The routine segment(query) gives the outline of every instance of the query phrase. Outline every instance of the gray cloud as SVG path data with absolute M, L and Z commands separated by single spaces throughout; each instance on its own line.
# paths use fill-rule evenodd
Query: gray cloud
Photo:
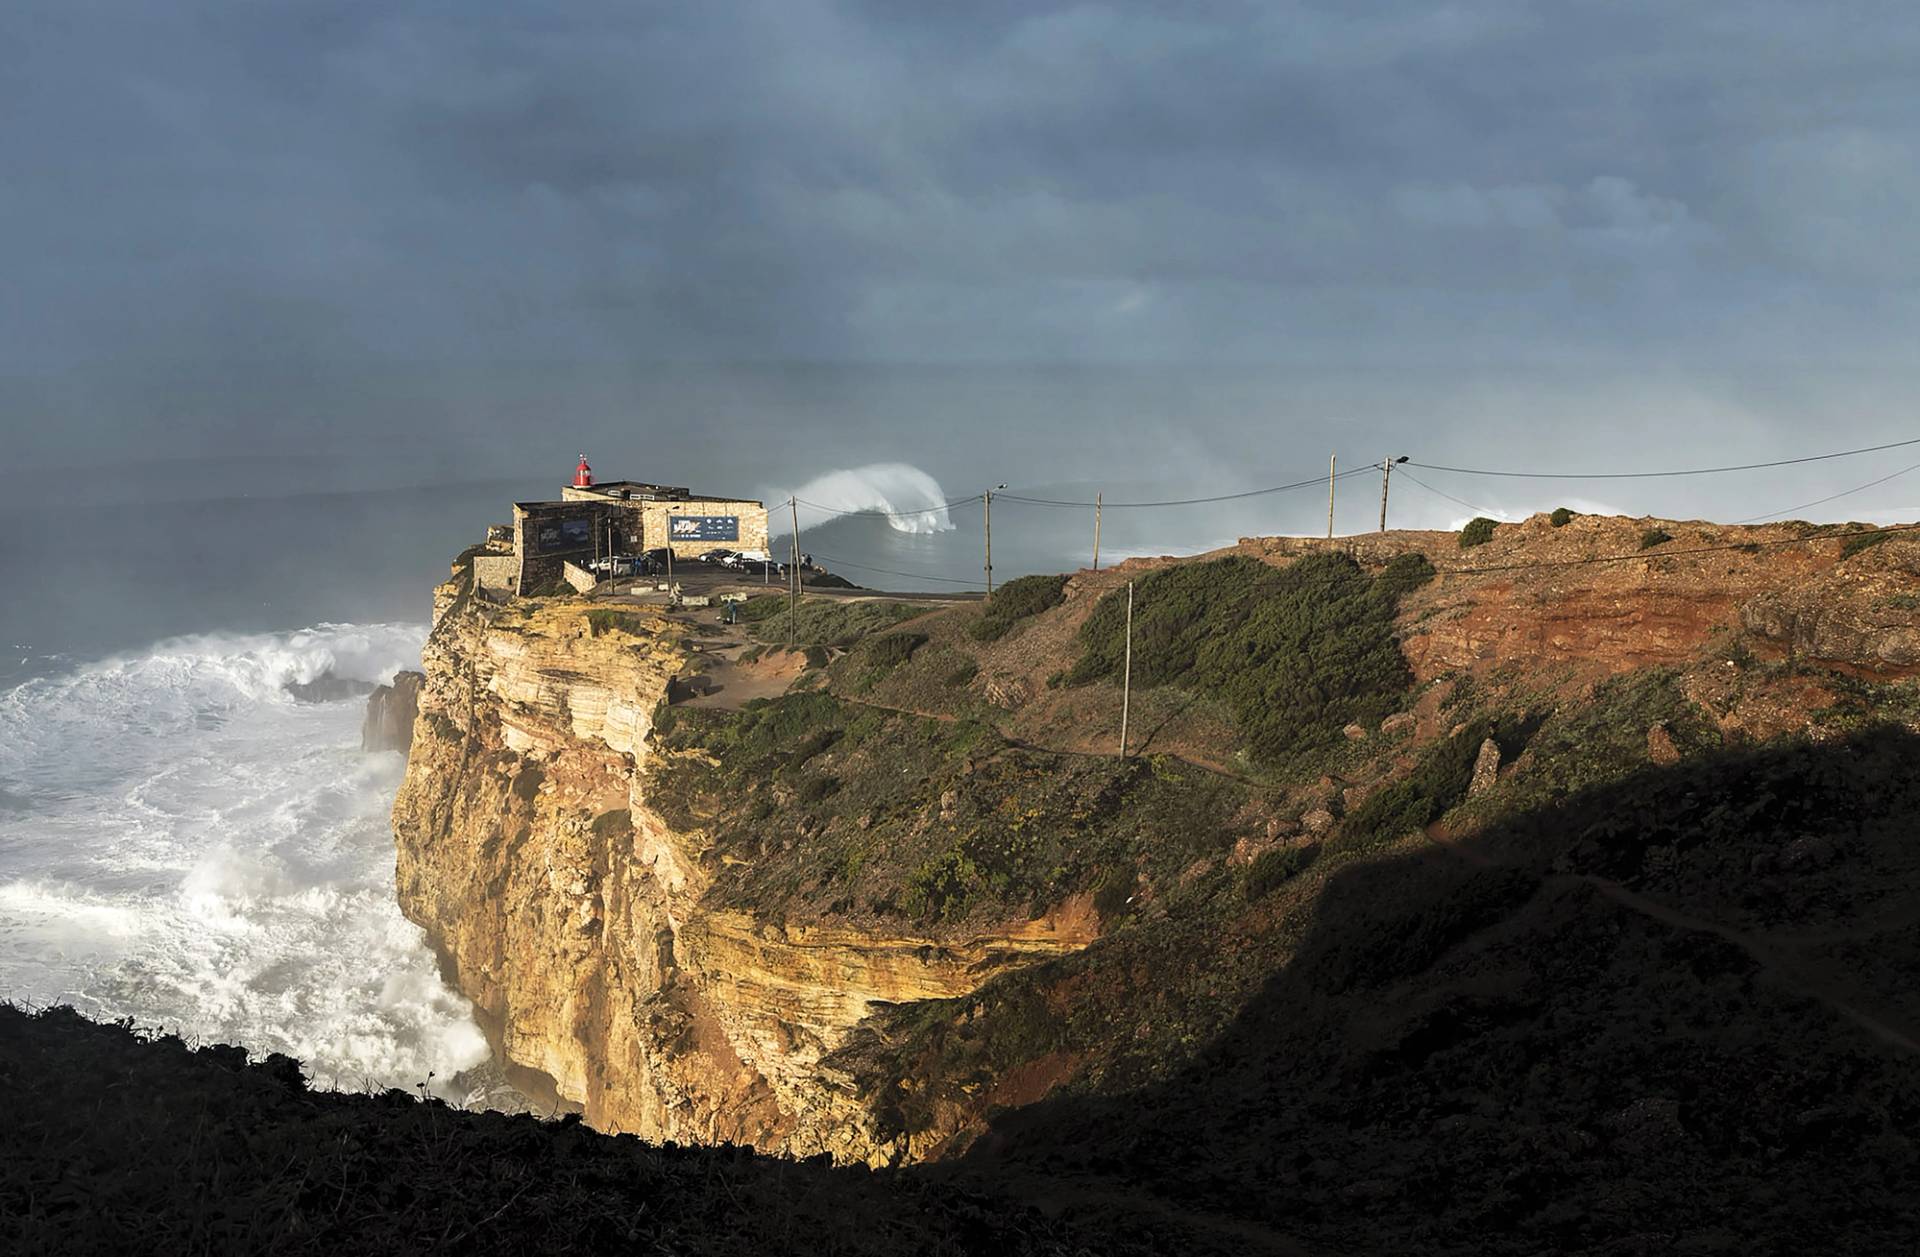
M 574 436 L 771 469 L 895 458 L 989 475 L 984 445 L 1033 453 L 1124 465 L 1177 439 L 1201 468 L 1240 467 L 1251 436 L 1318 450 L 1344 436 L 1500 455 L 1633 460 L 1652 447 L 1803 446 L 1812 432 L 1877 437 L 1907 421 L 1920 241 L 1906 226 L 1918 187 L 1920 29 L 1900 3 L 1348 3 L 1146 4 L 666 3 L 461 1 L 15 0 L 0 13 L 0 416 L 21 463 L 55 464 L 101 453 L 296 452 L 376 440 L 491 471 Z

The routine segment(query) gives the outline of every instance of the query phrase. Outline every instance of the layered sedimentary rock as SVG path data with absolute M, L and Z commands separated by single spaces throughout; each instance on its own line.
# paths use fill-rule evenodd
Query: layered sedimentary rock
M 689 656 L 678 624 L 644 612 L 596 622 L 583 606 L 449 602 L 424 652 L 425 671 L 408 771 L 394 808 L 400 905 L 428 930 L 456 985 L 475 1001 L 508 1061 L 544 1072 L 597 1128 L 688 1142 L 736 1142 L 803 1155 L 882 1163 L 922 1154 L 909 1137 L 883 1140 L 849 1080 L 822 1062 L 876 1006 L 965 994 L 1008 966 L 1084 946 L 1095 934 L 1093 914 L 1063 910 L 983 936 L 942 939 L 783 923 L 702 904 L 712 876 L 704 836 L 668 827 L 644 795 L 653 715 Z

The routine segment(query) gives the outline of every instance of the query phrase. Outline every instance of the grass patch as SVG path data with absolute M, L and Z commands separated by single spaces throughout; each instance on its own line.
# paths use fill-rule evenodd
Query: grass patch
M 943 678 L 944 684 L 952 688 L 960 688 L 969 685 L 979 672 L 979 666 L 976 661 L 968 659 L 952 668 Z
M 1064 600 L 1064 587 L 1067 578 L 1063 575 L 1033 575 L 1018 578 L 1003 585 L 992 594 L 986 602 L 984 614 L 969 627 L 969 634 L 978 641 L 997 641 L 1019 621 L 1060 605 Z
M 636 613 L 607 608 L 597 608 L 588 611 L 585 617 L 591 633 L 597 637 L 609 633 L 618 632 L 633 636 L 645 636 L 650 628 L 648 619 Z
M 1132 677 L 1136 686 L 1177 685 L 1221 702 L 1232 711 L 1252 760 L 1265 766 L 1286 767 L 1302 763 L 1338 744 L 1343 726 L 1355 722 L 1370 726 L 1397 709 L 1412 680 L 1394 637 L 1393 620 L 1399 596 L 1431 578 L 1432 569 L 1421 556 L 1401 556 L 1377 578 L 1370 578 L 1349 556 L 1317 553 L 1280 569 L 1240 556 L 1162 568 L 1136 583 Z M 1126 597 L 1108 594 L 1080 631 L 1083 653 L 1066 677 L 1076 685 L 1118 675 L 1125 651 Z

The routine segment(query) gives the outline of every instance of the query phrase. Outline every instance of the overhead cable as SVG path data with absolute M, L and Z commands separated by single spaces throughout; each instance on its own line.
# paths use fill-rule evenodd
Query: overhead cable
M 1920 468 L 1920 463 L 1916 463 L 1889 474 L 1850 489 L 1821 498 L 1765 514 L 1736 521 L 1735 524 L 1747 524 L 1767 520 L 1846 497 L 1887 482 Z
M 835 557 L 810 551 L 816 559 L 824 560 L 834 567 L 844 567 L 883 574 L 964 586 L 971 588 L 978 588 L 978 582 L 938 576 L 925 573 L 897 570 L 866 565 L 834 558 Z
M 1330 477 L 1320 476 L 1285 484 L 1223 495 L 1172 500 L 1129 502 L 1060 500 L 1028 497 L 1009 493 L 995 492 L 994 499 L 1046 506 L 1092 508 L 1097 505 L 1106 510 L 1117 509 L 1185 506 L 1239 500 L 1329 483 L 1329 479 L 1340 480 L 1352 476 L 1378 472 L 1379 464 L 1373 463 L 1360 466 Z
M 1673 477 L 1753 470 L 1801 464 L 1899 448 L 1920 444 L 1920 437 L 1891 443 L 1802 457 L 1745 464 L 1673 470 L 1601 473 L 1549 473 L 1461 468 L 1411 461 L 1410 465 L 1433 471 L 1493 477 L 1545 479 L 1627 479 Z

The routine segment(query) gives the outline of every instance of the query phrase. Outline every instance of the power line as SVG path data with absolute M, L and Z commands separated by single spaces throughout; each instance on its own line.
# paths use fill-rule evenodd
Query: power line
M 1103 509 L 1150 508 L 1196 505 L 1238 500 L 1319 485 L 1327 483 L 1328 477 L 1316 476 L 1311 478 L 1285 484 L 1230 494 L 1185 499 L 1135 502 L 1102 502 Z M 1080 501 L 1033 498 L 1007 493 L 996 492 L 995 499 L 1047 506 L 1089 508 L 1096 506 L 1093 500 Z M 1332 479 L 1344 479 L 1354 475 L 1370 474 L 1378 469 L 1378 464 L 1369 464 L 1340 473 Z
M 970 497 L 955 500 L 931 507 L 911 509 L 887 510 L 875 509 L 841 510 L 806 500 L 794 498 L 789 499 L 799 505 L 803 505 L 832 517 L 848 517 L 897 518 L 938 513 L 981 501 L 985 494 L 976 494 Z
M 1548 479 L 1625 479 L 1671 477 L 1753 470 L 1801 464 L 1899 448 L 1920 444 L 1920 437 L 1891 443 L 1809 456 L 1757 463 L 1677 470 L 1613 473 L 1546 473 L 1460 468 L 1414 462 L 1410 464 L 1427 470 L 1493 477 Z
M 1916 463 L 1874 480 L 1847 490 L 1808 502 L 1803 503 L 1766 514 L 1735 521 L 1736 524 L 1746 524 L 1770 519 L 1846 497 L 1887 482 L 1920 468 L 1920 463 Z
M 813 552 L 815 557 L 826 561 L 836 567 L 843 567 L 914 579 L 918 579 L 977 588 L 977 584 L 971 581 L 944 577 L 924 573 L 891 569 L 871 566 L 838 559 L 828 555 Z
M 1781 547 L 1860 536 L 1920 530 L 1920 523 L 1876 528 L 1818 532 L 1795 538 L 1769 541 L 1753 541 L 1702 546 L 1676 550 L 1640 551 L 1634 553 L 1567 560 L 1551 560 L 1470 567 L 1441 567 L 1436 569 L 1441 575 L 1472 574 L 1546 568 L 1563 568 L 1738 550 Z
M 1480 516 L 1487 516 L 1497 513 L 1458 498 L 1428 485 L 1402 468 L 1402 475 L 1419 487 L 1430 493 L 1473 511 Z

